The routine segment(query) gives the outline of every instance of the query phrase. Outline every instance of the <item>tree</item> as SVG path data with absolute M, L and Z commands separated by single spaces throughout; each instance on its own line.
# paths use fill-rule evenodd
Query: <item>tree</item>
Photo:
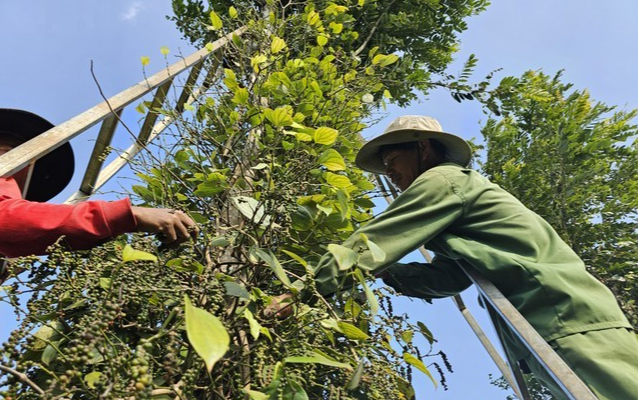
M 399 59 L 378 78 L 393 96 L 393 100 L 403 105 L 417 98 L 417 90 L 426 93 L 434 86 L 447 86 L 457 94 L 470 98 L 487 87 L 487 82 L 474 86 L 468 85 L 467 80 L 476 62 L 472 55 L 458 78 L 444 73 L 458 47 L 457 35 L 467 29 L 466 19 L 484 10 L 490 3 L 486 0 L 399 0 L 383 1 L 379 0 L 319 1 L 273 1 L 185 0 L 173 0 L 175 15 L 173 19 L 185 37 L 193 43 L 202 44 L 215 38 L 224 31 L 212 31 L 208 29 L 208 15 L 215 10 L 225 10 L 232 6 L 246 10 L 253 10 L 258 17 L 272 8 L 280 10 L 282 15 L 303 15 L 307 6 L 332 13 L 340 7 L 347 7 L 347 11 L 339 13 L 329 24 L 319 24 L 313 28 L 319 36 L 330 40 L 330 45 L 340 50 L 334 56 L 359 59 L 362 64 L 368 63 L 378 54 L 371 49 L 378 49 L 379 53 L 396 55 Z M 303 54 L 313 42 L 291 44 L 290 51 Z
M 10 286 L 4 299 L 12 303 L 23 322 L 3 347 L 3 384 L 6 398 L 57 398 L 305 399 L 413 399 L 411 383 L 413 369 L 436 381 L 429 368 L 449 367 L 442 352 L 434 350 L 434 340 L 426 325 L 394 314 L 387 290 L 371 290 L 367 272 L 357 267 L 358 253 L 338 244 L 371 217 L 373 184 L 353 163 L 363 123 L 380 104 L 393 96 L 384 82 L 398 68 L 399 56 L 380 49 L 372 32 L 370 41 L 360 42 L 353 25 L 374 2 L 357 1 L 342 5 L 335 3 L 254 4 L 248 2 L 207 12 L 201 29 L 188 34 L 229 31 L 247 25 L 245 34 L 232 37 L 232 44 L 220 59 L 212 59 L 206 68 L 223 67 L 207 81 L 210 89 L 184 117 L 178 110 L 158 109 L 152 111 L 176 116 L 180 122 L 170 136 L 135 167 L 143 183 L 132 188 L 140 199 L 149 204 L 184 210 L 201 224 L 201 238 L 180 250 L 157 249 L 152 237 L 128 236 L 89 252 L 69 253 L 55 248 L 45 262 L 25 258 L 20 265 L 32 271 L 27 281 Z M 328 299 L 315 292 L 312 267 L 326 250 L 333 253 L 347 274 L 348 288 Z M 436 36 L 436 21 L 476 12 L 481 2 L 436 2 L 435 19 L 423 21 L 422 28 Z M 314 294 L 310 300 L 299 296 L 291 305 L 295 315 L 284 319 L 268 311 L 279 294 Z M 442 53 L 433 69 L 442 69 L 453 48 L 427 50 Z M 377 258 L 386 256 L 363 235 L 360 242 Z M 412 341 L 417 332 L 429 341 L 428 349 L 418 349 Z M 33 294 L 24 309 L 19 293 L 26 290 Z M 184 11 L 177 8 L 177 21 L 185 21 Z M 199 12 L 202 2 L 189 2 Z M 453 39 L 445 29 L 438 34 Z M 403 4 L 426 5 L 419 1 Z
M 611 288 L 634 326 L 638 323 L 636 267 L 638 263 L 638 213 L 638 183 L 636 179 L 635 166 L 638 159 L 638 145 L 635 126 L 632 122 L 637 111 L 617 111 L 614 107 L 592 100 L 587 90 L 572 90 L 572 85 L 561 81 L 561 72 L 552 77 L 540 72 L 528 71 L 520 78 L 506 77 L 486 101 L 489 108 L 502 114 L 501 118 L 490 117 L 482 130 L 487 145 L 487 159 L 482 167 L 491 178 L 548 221 L 584 261 L 589 271 Z

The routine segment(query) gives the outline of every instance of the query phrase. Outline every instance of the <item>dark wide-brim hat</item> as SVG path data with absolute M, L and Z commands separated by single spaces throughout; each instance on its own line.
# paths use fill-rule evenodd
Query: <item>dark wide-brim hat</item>
M 446 160 L 466 167 L 471 159 L 471 147 L 465 140 L 458 136 L 444 131 L 438 121 L 432 117 L 407 115 L 399 117 L 392 122 L 381 135 L 365 143 L 356 155 L 355 162 L 358 167 L 367 171 L 380 174 L 386 173 L 381 152 L 382 146 L 411 142 L 415 142 L 426 139 L 435 139 L 446 147 Z
M 39 159 L 35 164 L 26 197 L 27 200 L 43 202 L 49 200 L 61 192 L 68 184 L 73 176 L 74 168 L 74 156 L 70 143 L 66 143 Z M 21 142 L 25 142 L 54 127 L 49 121 L 33 113 L 21 110 L 0 108 L 0 133 L 15 138 Z

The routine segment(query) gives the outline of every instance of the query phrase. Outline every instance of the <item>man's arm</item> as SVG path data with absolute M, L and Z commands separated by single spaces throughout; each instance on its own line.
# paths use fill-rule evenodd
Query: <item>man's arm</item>
M 468 277 L 456 263 L 454 260 L 437 255 L 431 263 L 411 263 L 407 264 L 395 263 L 382 273 L 381 277 L 386 284 L 392 287 L 402 294 L 412 297 L 427 299 L 443 298 L 453 296 L 458 294 L 469 287 L 472 283 Z
M 132 207 L 128 199 L 110 202 L 102 201 L 89 201 L 73 205 L 64 205 L 32 202 L 20 198 L 17 184 L 12 179 L 0 178 L 0 253 L 8 257 L 45 254 L 47 248 L 63 236 L 71 249 L 87 249 L 100 244 L 109 239 L 124 233 L 138 231 L 163 234 L 161 240 L 169 246 L 176 245 L 189 239 L 197 234 L 196 224 L 185 214 L 175 210 Z
M 435 171 L 428 171 L 422 175 L 402 194 L 389 206 L 387 210 L 368 224 L 354 233 L 350 238 L 345 241 L 344 246 L 357 250 L 363 249 L 358 265 L 377 275 L 407 254 L 426 243 L 447 229 L 451 228 L 457 219 L 463 214 L 464 200 L 458 193 L 455 186 L 446 177 Z M 339 288 L 342 274 L 333 256 L 328 252 L 321 259 L 315 271 L 315 279 L 318 291 L 324 295 L 336 292 Z M 375 261 L 360 239 L 362 232 L 383 250 L 386 256 L 384 261 Z

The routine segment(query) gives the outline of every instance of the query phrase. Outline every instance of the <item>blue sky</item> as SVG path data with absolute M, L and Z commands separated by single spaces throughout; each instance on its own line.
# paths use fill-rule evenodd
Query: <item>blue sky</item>
M 186 56 L 192 51 L 165 16 L 171 12 L 169 0 L 68 0 L 54 2 L 47 0 L 11 1 L 0 1 L 0 106 L 31 110 L 58 124 L 102 101 L 90 72 L 90 61 L 93 60 L 95 73 L 106 95 L 111 96 L 142 80 L 140 56 L 148 56 L 152 59 L 146 73 L 152 74 L 166 65 L 159 47 L 170 47 L 169 62 L 174 62 L 180 48 Z M 504 68 L 495 78 L 520 74 L 529 69 L 541 69 L 550 74 L 565 68 L 564 81 L 574 82 L 576 89 L 588 88 L 595 99 L 627 109 L 638 106 L 637 46 L 638 28 L 634 18 L 638 13 L 638 3 L 633 0 L 584 1 L 570 0 L 532 0 L 526 1 L 496 0 L 485 13 L 468 21 L 470 29 L 463 34 L 459 60 L 450 70 L 454 73 L 471 52 L 479 58 L 476 77 L 484 77 L 491 69 Z M 399 307 L 416 320 L 425 322 L 439 340 L 439 347 L 447 353 L 454 367 L 454 374 L 448 374 L 449 391 L 434 390 L 428 379 L 415 373 L 418 399 L 443 399 L 485 400 L 504 399 L 506 395 L 489 384 L 488 373 L 499 374 L 450 300 L 439 300 L 430 306 L 420 301 L 402 298 L 397 300 Z M 390 106 L 382 123 L 364 132 L 367 137 L 374 136 L 393 118 L 402 114 L 424 114 L 438 117 L 444 129 L 467 138 L 479 137 L 480 122 L 487 119 L 475 103 L 457 103 L 445 92 L 434 92 L 429 98 L 403 109 Z M 8 306 L 0 304 L 0 341 L 7 337 L 13 324 L 13 316 Z M 85 166 L 91 139 L 81 138 L 73 141 L 80 171 Z M 482 311 L 475 303 L 476 293 L 469 291 L 463 296 L 485 328 L 492 330 Z M 73 183 L 57 200 L 62 201 L 74 192 L 81 177 L 78 171 Z M 409 260 L 420 260 L 417 255 Z

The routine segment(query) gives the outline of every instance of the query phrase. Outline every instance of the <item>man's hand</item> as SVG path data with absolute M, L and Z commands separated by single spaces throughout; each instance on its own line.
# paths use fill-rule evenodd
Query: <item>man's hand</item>
M 137 223 L 136 231 L 154 233 L 158 235 L 158 239 L 165 245 L 169 247 L 175 247 L 191 238 L 196 240 L 199 230 L 195 222 L 182 211 L 167 209 L 136 207 L 132 207 L 132 211 Z

